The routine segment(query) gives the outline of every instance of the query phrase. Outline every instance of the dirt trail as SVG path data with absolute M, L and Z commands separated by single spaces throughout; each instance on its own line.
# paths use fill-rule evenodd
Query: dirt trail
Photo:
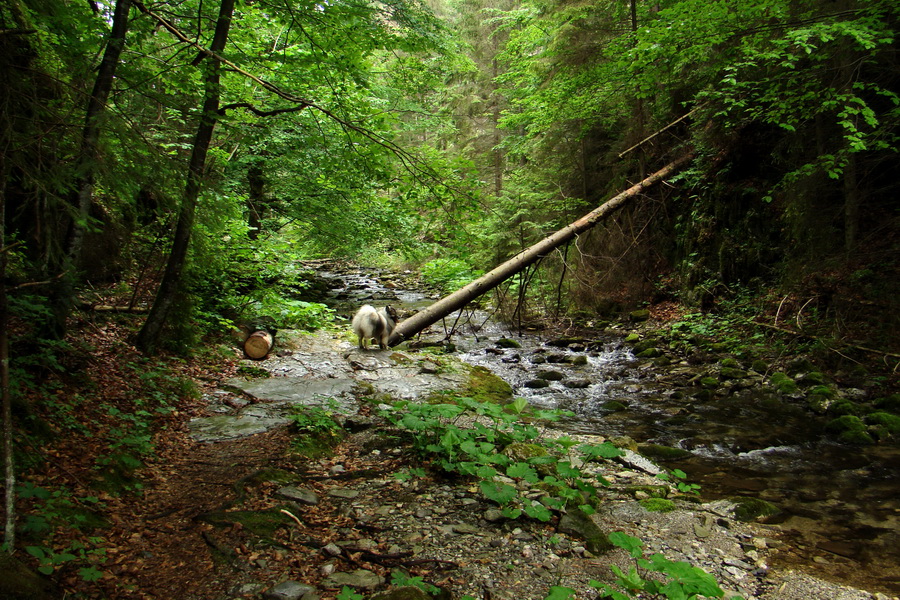
M 109 596 L 119 598 L 215 598 L 234 588 L 239 579 L 231 568 L 216 563 L 214 556 L 215 547 L 232 551 L 208 523 L 198 519 L 201 515 L 221 509 L 238 498 L 237 482 L 260 470 L 281 464 L 290 440 L 287 432 L 282 429 L 237 440 L 208 444 L 185 441 L 182 446 L 171 445 L 151 467 L 152 481 L 148 482 L 144 497 L 126 506 L 128 513 L 119 513 L 120 522 L 109 539 L 115 552 L 107 568 L 115 577 L 114 588 L 108 588 Z

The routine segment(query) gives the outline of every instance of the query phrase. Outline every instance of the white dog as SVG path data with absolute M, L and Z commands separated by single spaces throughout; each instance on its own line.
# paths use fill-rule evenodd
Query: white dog
M 367 349 L 369 341 L 373 339 L 378 342 L 380 348 L 385 350 L 388 346 L 388 341 L 396 325 L 398 314 L 394 307 L 388 306 L 377 310 L 369 305 L 363 305 L 352 319 L 352 327 L 359 340 L 359 349 Z

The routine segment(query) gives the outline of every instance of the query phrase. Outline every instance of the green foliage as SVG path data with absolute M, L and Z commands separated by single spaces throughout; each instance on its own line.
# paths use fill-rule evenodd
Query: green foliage
M 676 479 L 675 484 L 679 492 L 683 494 L 698 494 L 701 487 L 699 484 L 689 483 L 685 481 L 687 476 L 685 472 L 679 469 L 673 469 L 671 475 Z M 656 477 L 661 480 L 666 481 L 671 481 L 668 473 L 659 473 Z
M 105 551 L 102 547 L 104 540 L 98 537 L 87 537 L 82 541 L 69 539 L 64 547 L 56 542 L 57 534 L 63 530 L 89 531 L 106 525 L 93 511 L 104 506 L 97 497 L 89 496 L 75 498 L 67 488 L 46 489 L 25 481 L 16 488 L 18 497 L 29 500 L 33 508 L 26 517 L 22 527 L 23 534 L 29 541 L 36 542 L 25 546 L 25 551 L 38 561 L 38 571 L 48 576 L 67 565 L 78 566 L 79 576 L 85 581 L 95 581 L 104 575 L 99 569 L 106 560 Z
M 432 595 L 436 595 L 440 593 L 440 588 L 426 582 L 419 576 L 412 577 L 407 574 L 397 570 L 396 570 L 391 573 L 391 585 L 399 587 L 403 587 L 410 586 L 418 588 Z
M 345 585 L 338 594 L 336 598 L 339 600 L 364 600 L 364 596 L 355 592 L 353 589 Z
M 442 292 L 452 292 L 462 287 L 481 276 L 484 272 L 476 270 L 461 260 L 455 259 L 435 259 L 424 264 L 421 268 L 421 276 L 427 284 L 436 288 Z
M 640 598 L 666 598 L 670 600 L 687 600 L 703 598 L 724 598 L 725 594 L 712 575 L 701 569 L 682 561 L 673 561 L 658 553 L 645 558 L 642 548 L 643 543 L 638 539 L 621 532 L 613 532 L 609 534 L 610 542 L 628 552 L 634 560 L 634 564 L 626 574 L 617 565 L 611 567 L 616 576 L 615 586 L 593 580 L 589 584 L 600 591 L 600 597 L 616 600 L 626 600 Z M 730 600 L 742 600 L 741 596 L 729 596 Z M 650 573 L 658 574 L 651 579 L 646 576 Z
M 533 419 L 554 421 L 569 413 L 565 411 L 527 410 L 527 402 L 520 399 L 506 407 L 465 397 L 451 398 L 452 402 L 435 404 L 397 403 L 385 415 L 394 425 L 412 432 L 414 448 L 444 470 L 475 478 L 484 496 L 499 505 L 507 518 L 514 519 L 524 514 L 536 520 L 549 521 L 553 510 L 560 510 L 571 503 L 591 511 L 590 503 L 597 499 L 596 484 L 608 485 L 602 478 L 591 478 L 569 460 L 570 451 L 575 451 L 578 458 L 586 463 L 601 458 L 610 458 L 620 455 L 620 451 L 610 444 L 581 444 L 568 438 L 543 439 Z M 519 485 L 542 490 L 543 494 L 539 502 L 522 493 Z M 461 427 L 457 423 L 475 418 L 471 426 Z
M 336 415 L 332 410 L 316 406 L 298 406 L 293 408 L 290 416 L 292 423 L 292 427 L 298 435 L 293 444 L 294 450 L 308 456 L 316 456 L 325 454 L 342 439 L 344 430 L 336 420 Z

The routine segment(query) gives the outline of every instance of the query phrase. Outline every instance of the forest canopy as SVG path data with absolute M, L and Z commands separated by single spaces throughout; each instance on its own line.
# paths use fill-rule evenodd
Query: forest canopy
M 545 260 L 532 290 L 533 310 L 560 314 L 584 309 L 607 297 L 632 305 L 664 292 L 694 303 L 735 285 L 816 286 L 820 296 L 862 281 L 861 293 L 890 297 L 895 257 L 897 126 L 896 1 L 532 1 L 459 1 L 191 2 L 13 0 L 0 7 L 2 187 L 4 283 L 16 314 L 30 312 L 42 335 L 61 337 L 68 316 L 90 287 L 118 285 L 131 306 L 153 307 L 137 342 L 146 350 L 157 346 L 174 320 L 213 330 L 251 304 L 283 302 L 304 283 L 298 259 L 326 256 L 417 267 L 435 259 L 473 273 L 498 264 L 679 155 L 695 151 L 698 157 L 673 185 L 654 191 L 613 221 Z M 558 293 L 541 293 L 541 286 L 562 286 Z M 829 281 L 808 279 L 825 270 Z

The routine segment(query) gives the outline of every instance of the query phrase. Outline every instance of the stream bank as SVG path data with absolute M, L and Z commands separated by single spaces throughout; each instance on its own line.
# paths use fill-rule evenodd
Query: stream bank
M 471 390 L 473 368 L 455 358 L 410 351 L 359 351 L 347 334 L 282 334 L 279 355 L 251 365 L 269 371 L 273 377 L 232 380 L 227 388 L 207 397 L 209 415 L 191 420 L 191 433 L 201 448 L 236 447 L 286 431 L 293 406 L 319 406 L 340 415 L 346 431 L 333 454 L 314 460 L 289 452 L 274 457 L 264 473 L 239 479 L 246 495 L 212 519 L 217 525 L 205 533 L 223 548 L 246 548 L 229 563 L 242 567 L 231 574 L 231 586 L 221 598 L 255 597 L 282 598 L 281 592 L 303 592 L 294 598 L 331 598 L 345 584 L 368 598 L 387 587 L 396 569 L 446 590 L 446 598 L 472 597 L 510 600 L 543 599 L 553 585 L 576 589 L 578 598 L 595 598 L 589 580 L 612 581 L 612 564 L 627 571 L 631 561 L 623 550 L 602 551 L 591 548 L 585 533 L 556 518 L 548 524 L 526 519 L 511 521 L 498 517 L 496 508 L 471 483 L 433 474 L 402 481 L 393 475 L 420 466 L 420 459 L 390 434 L 390 428 L 372 414 L 372 406 L 389 397 L 421 400 L 439 389 Z M 845 600 L 884 599 L 890 596 L 837 585 L 798 570 L 773 568 L 777 554 L 805 552 L 785 541 L 781 526 L 745 523 L 735 519 L 735 505 L 724 500 L 698 503 L 675 499 L 673 512 L 651 512 L 642 504 L 647 490 L 662 483 L 643 468 L 616 462 L 598 463 L 597 472 L 611 482 L 593 522 L 603 532 L 621 531 L 644 540 L 648 552 L 662 552 L 668 559 L 687 561 L 712 573 L 727 592 L 761 600 L 841 599 Z M 250 513 L 275 516 L 272 530 L 259 529 Z M 598 441 L 604 437 L 579 434 L 578 439 Z M 285 509 L 298 519 L 276 516 Z

